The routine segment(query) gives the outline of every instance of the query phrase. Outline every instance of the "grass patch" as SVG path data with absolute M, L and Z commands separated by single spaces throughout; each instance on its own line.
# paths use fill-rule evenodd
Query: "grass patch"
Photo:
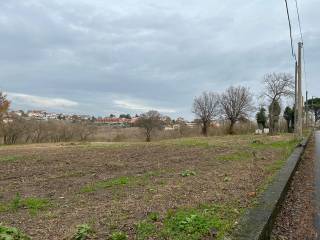
M 278 149 L 291 149 L 297 145 L 299 141 L 298 141 L 294 139 L 293 140 L 281 141 L 268 142 L 258 141 L 254 141 L 251 143 L 251 147 L 261 149 L 271 148 Z
M 128 177 L 118 177 L 120 178 L 115 178 L 107 180 L 100 181 L 83 187 L 80 191 L 81 193 L 85 193 L 94 192 L 100 189 L 111 188 L 117 186 L 125 186 L 129 184 L 132 180 L 132 178 Z
M 24 234 L 19 230 L 16 228 L 3 226 L 0 222 L 0 239 L 3 240 L 30 240 L 32 239 L 28 236 Z
M 78 225 L 75 233 L 72 237 L 71 239 L 74 240 L 85 240 L 89 238 L 89 237 L 93 232 L 92 228 L 87 224 L 80 224 L 82 225 Z
M 287 159 L 293 151 L 297 145 L 299 141 L 297 140 L 291 140 L 289 141 L 280 141 L 272 143 L 266 144 L 282 151 L 278 154 L 283 157 L 282 158 L 273 162 L 266 167 L 265 170 L 269 175 L 266 179 L 263 185 L 258 188 L 257 191 L 259 194 L 266 190 L 268 186 L 272 183 L 275 177 L 277 172 L 285 165 Z
M 153 222 L 146 220 L 144 220 L 137 224 L 136 228 L 137 240 L 147 240 L 151 238 L 152 237 L 156 237 L 157 233 L 157 229 Z
M 252 153 L 248 152 L 241 151 L 243 152 L 239 152 L 227 154 L 222 155 L 217 157 L 218 160 L 223 161 L 236 161 L 247 160 L 252 158 Z
M 100 181 L 84 186 L 80 191 L 81 193 L 85 193 L 94 192 L 101 189 L 105 189 L 109 188 L 125 186 L 142 185 L 146 184 L 149 178 L 156 176 L 158 174 L 154 172 L 150 172 L 143 175 L 131 176 L 124 176 L 116 178 Z
M 32 215 L 36 215 L 40 211 L 44 210 L 50 206 L 50 204 L 49 200 L 40 198 L 32 198 L 34 197 L 28 198 L 21 198 L 20 194 L 18 194 L 7 204 L 0 204 L 0 212 L 14 211 L 18 211 L 20 209 L 28 209 L 29 213 Z
M 224 236 L 231 231 L 236 220 L 240 215 L 240 211 L 229 206 L 221 205 L 213 205 L 211 206 L 202 206 L 198 208 L 183 208 L 176 211 L 169 211 L 163 220 L 163 225 L 156 224 L 150 218 L 139 223 L 136 228 L 137 238 L 138 240 L 157 239 L 184 240 L 186 239 L 191 240 L 200 240 L 210 235 L 213 231 L 217 232 L 217 239 L 223 239 Z
M 283 160 L 278 160 L 268 166 L 267 166 L 266 170 L 269 174 L 273 174 L 279 170 L 284 166 L 285 162 L 284 158 Z
M 76 146 L 79 147 L 86 149 L 102 149 L 100 148 L 114 150 L 127 149 L 133 147 L 139 146 L 144 144 L 146 143 L 132 142 L 120 142 L 122 143 L 116 142 L 112 142 L 96 143 L 92 142 L 94 143 L 89 143 L 81 145 Z
M 140 175 L 132 176 L 123 176 L 106 180 L 99 181 L 85 186 L 80 189 L 80 193 L 87 193 L 94 192 L 101 189 L 105 189 L 117 187 L 128 186 L 146 185 L 150 178 L 157 177 L 166 172 L 163 171 L 151 171 Z
M 110 238 L 110 240 L 127 240 L 128 238 L 128 236 L 124 233 L 120 231 L 116 231 L 118 232 L 113 232 Z
M 0 162 L 15 162 L 23 158 L 21 157 L 23 156 L 17 155 L 12 155 L 10 156 L 4 156 L 0 157 Z

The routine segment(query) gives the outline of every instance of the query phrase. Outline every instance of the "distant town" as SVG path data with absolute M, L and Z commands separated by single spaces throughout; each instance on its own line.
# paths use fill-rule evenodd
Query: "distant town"
M 19 117 L 28 120 L 48 121 L 53 120 L 57 120 L 73 122 L 85 122 L 85 121 L 100 125 L 119 127 L 132 127 L 136 123 L 139 118 L 139 115 L 132 116 L 129 114 L 121 114 L 118 116 L 111 114 L 105 117 L 97 117 L 89 115 L 75 114 L 60 113 L 56 113 L 48 112 L 44 110 L 30 110 L 26 111 L 20 110 L 15 110 L 7 113 L 3 120 L 5 122 L 12 122 L 15 118 Z M 175 120 L 169 119 L 171 118 L 167 116 L 163 116 L 162 119 L 166 124 L 167 126 L 165 130 L 177 129 L 181 124 L 191 127 L 197 126 L 197 122 L 189 122 L 184 119 L 180 117 Z

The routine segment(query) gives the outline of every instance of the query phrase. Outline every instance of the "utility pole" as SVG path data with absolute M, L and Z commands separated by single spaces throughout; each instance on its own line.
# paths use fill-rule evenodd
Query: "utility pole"
M 300 41 L 298 44 L 298 60 L 297 79 L 298 97 L 298 106 L 297 131 L 297 137 L 302 138 L 302 125 L 303 121 L 302 114 L 302 75 L 302 63 L 301 59 L 302 55 L 301 56 L 302 50 L 301 52 L 303 45 Z

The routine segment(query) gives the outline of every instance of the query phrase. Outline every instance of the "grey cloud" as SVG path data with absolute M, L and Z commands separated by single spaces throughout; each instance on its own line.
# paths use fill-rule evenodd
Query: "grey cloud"
M 102 115 L 109 111 L 126 111 L 125 104 L 117 105 L 113 101 L 121 98 L 126 101 L 132 100 L 132 105 L 136 105 L 135 100 L 142 106 L 156 107 L 160 109 L 177 109 L 173 116 L 184 115 L 191 118 L 190 107 L 194 96 L 205 90 L 221 91 L 232 84 L 242 84 L 250 86 L 255 92 L 260 91 L 259 83 L 265 73 L 273 71 L 286 71 L 293 72 L 293 63 L 291 59 L 287 25 L 284 6 L 276 0 L 266 1 L 257 0 L 246 3 L 234 0 L 220 1 L 204 1 L 200 3 L 196 0 L 158 1 L 136 0 L 111 1 L 94 0 L 90 1 L 76 0 L 64 1 L 60 0 L 48 1 L 15 0 L 0 3 L 0 75 L 1 87 L 6 91 L 53 98 L 72 99 L 80 104 L 73 110 Z M 308 66 L 308 81 L 313 90 L 313 95 L 320 91 L 317 80 L 320 51 L 318 45 L 320 34 L 314 23 L 319 20 L 316 10 L 320 3 L 313 0 L 301 4 L 305 34 L 305 47 Z M 300 38 L 295 28 L 295 42 Z M 134 110 L 127 104 L 128 112 Z M 15 107 L 23 106 L 17 101 Z

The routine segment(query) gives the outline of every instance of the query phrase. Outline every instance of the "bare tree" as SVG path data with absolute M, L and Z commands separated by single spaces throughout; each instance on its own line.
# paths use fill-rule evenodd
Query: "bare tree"
M 161 119 L 161 114 L 158 112 L 153 110 L 151 111 L 150 111 L 141 115 L 138 120 L 137 119 L 136 126 L 137 126 L 144 129 L 144 132 L 146 136 L 146 141 L 149 142 L 151 141 L 151 135 L 154 130 L 160 130 L 164 127 L 164 123 Z
M 3 139 L 3 143 L 8 145 L 12 144 L 16 144 L 18 141 L 23 135 L 26 129 L 26 121 L 22 118 L 18 116 L 13 116 L 10 119 L 2 124 L 1 125 L 1 132 Z
M 202 134 L 207 137 L 208 132 L 208 128 L 210 124 L 214 118 L 217 114 L 219 109 L 219 95 L 212 92 L 203 92 L 201 96 L 195 98 L 193 104 L 193 108 L 192 112 L 200 119 L 202 126 Z
M 27 135 L 26 142 L 30 141 L 34 143 L 42 143 L 40 142 L 46 141 L 45 140 L 47 136 L 47 130 L 48 126 L 47 122 L 40 120 L 30 120 L 29 124 L 29 128 L 27 132 Z
M 76 129 L 76 133 L 79 137 L 81 142 L 82 141 L 87 141 L 90 136 L 96 133 L 97 129 L 97 127 L 93 124 L 87 121 L 83 121 L 81 122 L 76 124 L 75 131 Z
M 272 117 L 276 115 L 275 112 L 274 106 L 276 106 L 276 102 L 280 103 L 282 97 L 293 96 L 294 94 L 294 79 L 292 75 L 291 74 L 283 73 L 269 73 L 271 74 L 266 74 L 263 81 L 264 85 L 264 91 L 263 96 L 267 98 L 269 102 L 270 105 L 269 110 L 269 119 L 270 127 L 270 134 L 274 133 L 275 128 L 273 127 L 276 125 L 272 124 L 276 121 Z
M 248 118 L 249 114 L 254 110 L 254 108 L 252 100 L 252 95 L 248 88 L 242 87 L 243 86 L 235 87 L 231 86 L 233 87 L 230 87 L 222 94 L 220 98 L 221 110 L 226 119 L 230 121 L 229 131 L 229 135 L 234 133 L 234 125 L 240 120 Z

